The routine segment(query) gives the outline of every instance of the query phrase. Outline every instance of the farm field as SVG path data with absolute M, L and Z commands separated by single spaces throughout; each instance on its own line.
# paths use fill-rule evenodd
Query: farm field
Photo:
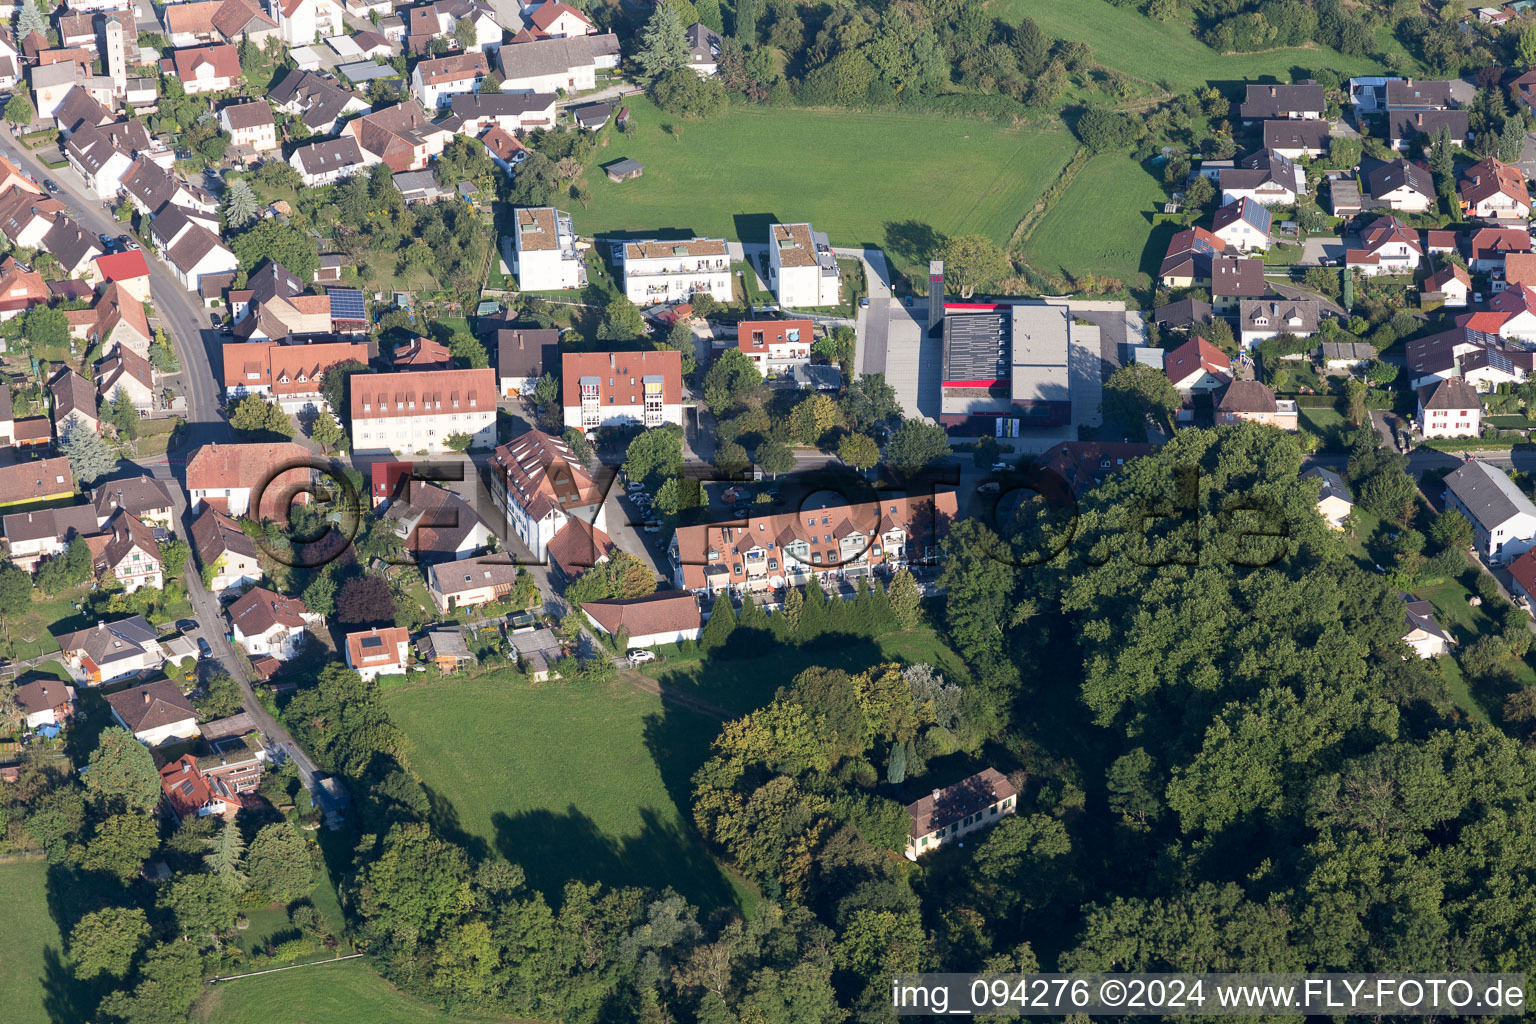
M 671 885 L 702 909 L 746 901 L 704 849 L 691 826 L 691 777 L 719 729 L 719 721 L 663 707 L 659 698 L 617 681 L 611 684 L 528 684 L 511 671 L 468 680 L 453 679 L 388 694 L 390 717 L 412 740 L 411 762 L 431 794 L 438 826 L 484 852 L 496 849 L 525 868 L 530 885 L 557 903 L 566 880 L 663 887 Z
M 53 1019 L 46 1002 L 47 987 L 44 982 L 51 960 L 64 970 L 61 938 L 47 906 L 47 861 L 37 859 L 0 863 L 0 919 L 6 923 L 0 934 L 0 1002 L 5 1020 L 14 1024 L 43 1024 Z
M 985 120 L 890 112 L 811 111 L 736 104 L 715 120 L 680 123 L 681 135 L 666 133 L 660 126 L 678 121 L 641 97 L 631 97 L 632 126 L 627 135 L 613 132 L 585 175 L 592 198 L 589 205 L 570 204 L 579 234 L 631 233 L 638 236 L 694 234 L 755 242 L 766 241 L 766 224 L 809 220 L 837 246 L 882 245 L 899 266 L 913 266 L 929 258 L 931 234 L 981 233 L 1002 244 L 1077 146 L 1065 129 L 1012 128 Z M 616 184 L 608 180 L 600 167 L 627 156 L 645 164 L 644 177 Z
M 1039 272 L 1118 278 L 1128 289 L 1147 289 L 1163 253 L 1155 243 L 1160 238 L 1164 249 L 1172 230 L 1154 232 L 1149 217 L 1167 198 L 1160 181 L 1139 164 L 1119 153 L 1103 153 L 1089 161 L 1031 234 L 1023 249 L 1024 259 Z
M 400 992 L 373 971 L 363 960 L 352 960 L 232 981 L 215 986 L 193 1006 L 189 1019 L 207 1024 L 272 1024 L 301 1021 L 307 1024 L 352 1024 L 363 1021 L 374 1024 L 485 1024 L 507 1018 L 467 1017 L 449 1014 Z
M 1293 68 L 1331 67 L 1350 75 L 1376 72 L 1380 66 L 1368 58 L 1353 58 L 1324 47 L 1293 48 L 1257 53 L 1220 55 L 1196 38 L 1185 21 L 1160 22 L 1141 14 L 1136 6 L 1116 6 L 1103 0 L 995 0 L 989 7 L 993 17 L 1012 25 L 1029 16 L 1050 36 L 1087 43 L 1092 49 L 1094 62 L 1144 81 L 1164 84 L 1174 92 L 1205 84 L 1257 80 L 1266 76 L 1289 82 Z

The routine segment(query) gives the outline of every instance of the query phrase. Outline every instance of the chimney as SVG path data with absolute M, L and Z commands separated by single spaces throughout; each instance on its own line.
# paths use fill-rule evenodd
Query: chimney
M 931 260 L 929 266 L 929 309 L 928 326 L 930 334 L 942 323 L 944 316 L 945 275 L 943 260 Z
M 1273 97 L 1277 96 L 1277 90 L 1276 86 L 1271 85 L 1269 89 L 1270 96 Z
M 936 800 L 941 796 L 942 790 L 940 789 L 934 789 L 931 794 L 933 799 Z
M 142 697 L 143 703 L 147 705 L 151 702 L 151 695 L 147 689 L 143 692 Z
M 98 619 L 98 631 L 104 631 L 104 621 Z
M 1421 113 L 1416 114 L 1418 126 L 1422 126 L 1424 122 L 1424 115 L 1421 111 Z
M 182 773 L 185 774 L 189 773 L 191 769 L 191 762 L 188 760 L 184 760 L 182 763 Z

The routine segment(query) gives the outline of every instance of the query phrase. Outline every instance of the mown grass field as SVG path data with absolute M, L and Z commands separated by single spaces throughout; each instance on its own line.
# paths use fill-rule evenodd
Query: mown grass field
M 1130 288 L 1148 288 L 1163 252 L 1154 250 L 1160 238 L 1164 247 L 1173 230 L 1153 232 L 1150 216 L 1167 198 L 1160 181 L 1145 168 L 1121 153 L 1103 153 L 1091 159 L 1031 234 L 1023 249 L 1023 257 L 1034 269 L 1050 274 L 1065 273 L 1078 277 L 1087 274 L 1118 279 Z
M 431 793 L 438 826 L 483 852 L 495 850 L 525 867 L 530 884 L 557 902 L 566 880 L 674 888 L 703 908 L 748 901 L 704 849 L 690 825 L 691 774 L 704 759 L 721 723 L 696 714 L 663 707 L 660 700 L 621 681 L 602 685 L 548 683 L 531 686 L 511 672 L 431 683 L 387 695 L 391 718 L 412 740 L 411 761 Z
M 353 1024 L 470 1024 L 485 1024 L 506 1018 L 474 1018 L 448 1014 L 399 991 L 375 973 L 363 960 L 349 960 L 233 981 L 214 986 L 194 1007 L 190 1019 L 207 1024 Z
M 1292 70 L 1330 67 L 1351 75 L 1374 72 L 1379 66 L 1369 59 L 1349 57 L 1324 47 L 1291 48 L 1251 54 L 1219 54 L 1196 38 L 1185 21 L 1158 22 L 1141 14 L 1138 6 L 1116 6 L 1103 0 L 995 0 L 988 6 L 995 18 L 1016 25 L 1025 16 L 1032 18 L 1048 36 L 1087 43 L 1092 49 L 1094 62 L 1147 82 L 1159 83 L 1176 92 L 1209 83 L 1235 83 L 1267 77 L 1290 82 Z
M 5 924 L 0 930 L 0 1009 L 0 1017 L 11 1024 L 45 1024 L 52 1019 L 45 1002 L 45 976 L 50 955 L 62 963 L 62 943 L 57 926 L 50 915 L 46 900 L 47 864 L 43 859 L 0 863 L 0 920 Z
M 589 206 L 568 203 L 580 235 L 626 232 L 641 235 L 695 234 L 755 242 L 766 241 L 767 223 L 809 220 L 837 246 L 882 245 L 899 266 L 911 266 L 929 258 L 932 231 L 947 235 L 982 233 L 1002 243 L 1074 151 L 1077 142 L 1063 129 L 1014 128 L 982 120 L 889 112 L 814 111 L 738 105 L 708 122 L 681 122 L 641 97 L 630 97 L 631 129 L 626 135 L 611 131 L 584 178 L 592 196 Z M 628 156 L 645 164 L 644 177 L 614 185 L 600 167 Z M 678 134 L 662 131 L 670 123 Z

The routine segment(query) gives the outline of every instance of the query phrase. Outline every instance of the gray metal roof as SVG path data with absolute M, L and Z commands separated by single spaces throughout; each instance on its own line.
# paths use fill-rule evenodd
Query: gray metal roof
M 1520 491 L 1503 471 L 1480 461 L 1473 460 L 1465 463 L 1445 478 L 1446 488 L 1485 530 L 1496 527 L 1522 513 L 1536 519 L 1536 506 Z

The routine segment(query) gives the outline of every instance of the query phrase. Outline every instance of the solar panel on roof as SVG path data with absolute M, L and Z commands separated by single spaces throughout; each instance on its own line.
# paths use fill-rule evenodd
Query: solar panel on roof
M 383 646 L 382 638 L 370 636 L 362 639 L 360 646 L 364 649 L 374 648 Z
M 340 320 L 366 320 L 366 315 L 362 290 L 333 288 L 328 290 L 331 306 L 332 318 Z

